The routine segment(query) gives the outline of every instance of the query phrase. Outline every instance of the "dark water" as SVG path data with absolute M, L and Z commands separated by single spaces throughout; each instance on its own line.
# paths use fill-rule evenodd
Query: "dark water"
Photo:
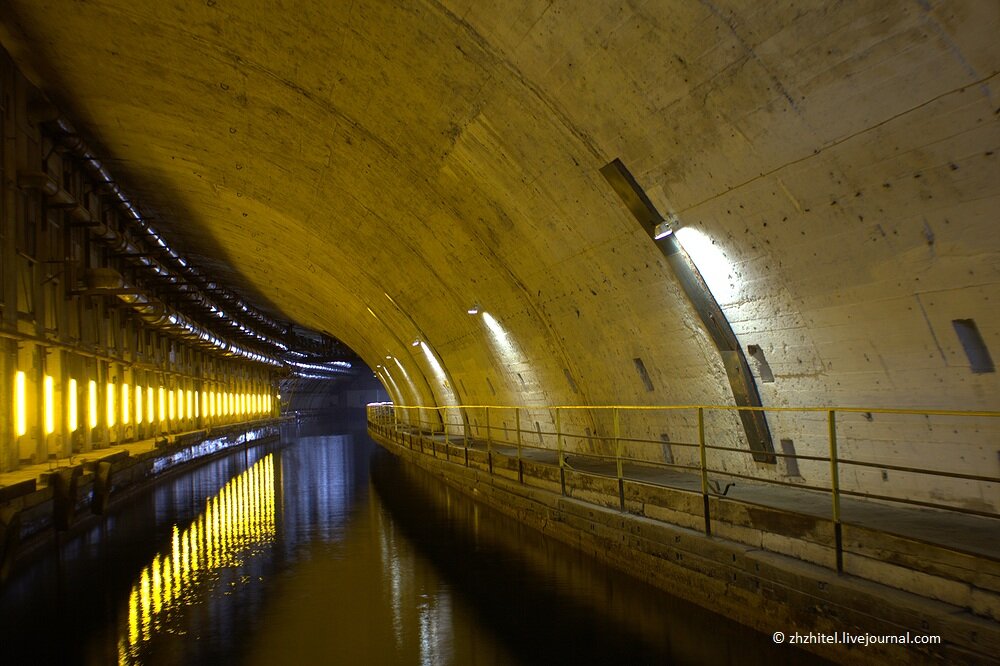
M 808 657 L 699 608 L 666 596 L 474 503 L 379 450 L 364 434 L 307 434 L 302 430 L 284 433 L 281 445 L 259 446 L 191 469 L 130 500 L 89 531 L 50 547 L 0 592 L 0 660 L 4 664 L 325 664 L 708 663 L 712 664 L 801 663 Z

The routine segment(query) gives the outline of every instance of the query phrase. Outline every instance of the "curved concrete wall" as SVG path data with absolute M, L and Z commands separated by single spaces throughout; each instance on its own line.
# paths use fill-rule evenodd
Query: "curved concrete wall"
M 759 387 L 766 406 L 839 405 L 997 409 L 997 373 L 973 373 L 951 321 L 973 319 L 992 354 L 1000 354 L 1000 235 L 995 218 L 1000 190 L 998 106 L 1000 6 L 990 2 L 738 3 L 472 2 L 312 4 L 292 11 L 264 3 L 69 2 L 14 0 L 4 11 L 4 43 L 31 77 L 105 149 L 136 198 L 145 203 L 178 246 L 279 314 L 341 338 L 373 366 L 387 364 L 386 388 L 397 402 L 425 404 L 732 404 L 726 374 L 712 343 L 659 252 L 597 170 L 619 156 L 660 210 L 679 216 L 678 236 L 701 269 L 743 346 L 759 345 L 775 378 Z M 899 455 L 915 463 L 954 458 L 957 472 L 997 473 L 996 426 L 986 421 L 956 435 L 948 423 L 876 418 L 844 437 L 845 455 Z M 825 450 L 824 423 L 772 414 L 773 437 L 794 439 L 801 454 Z M 692 441 L 691 415 L 634 421 L 629 427 L 650 436 Z M 968 500 L 964 487 L 893 479 L 906 492 Z M 711 430 L 716 441 L 745 446 L 735 418 Z M 606 418 L 583 414 L 574 427 L 608 434 Z M 733 470 L 759 466 L 745 456 L 726 462 Z M 807 481 L 824 475 L 822 465 L 802 468 Z M 642 358 L 653 391 L 638 376 L 635 359 Z M 995 489 L 989 489 L 974 501 L 996 505 Z M 541 410 L 531 419 L 550 424 L 553 414 Z M 465 314 L 475 302 L 491 317 Z

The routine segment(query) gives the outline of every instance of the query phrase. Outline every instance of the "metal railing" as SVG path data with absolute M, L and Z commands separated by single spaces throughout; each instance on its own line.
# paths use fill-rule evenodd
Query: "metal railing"
M 997 469 L 995 443 L 1000 440 L 1000 412 L 988 411 L 777 407 L 743 407 L 712 405 L 658 406 L 405 406 L 383 403 L 368 405 L 369 428 L 400 444 L 439 456 L 439 446 L 450 460 L 456 449 L 462 464 L 470 466 L 470 451 L 484 453 L 490 474 L 499 457 L 516 461 L 517 480 L 523 484 L 525 464 L 558 467 L 561 494 L 570 495 L 578 475 L 617 479 L 619 510 L 627 511 L 626 483 L 660 487 L 701 496 L 703 529 L 708 536 L 713 532 L 713 498 L 831 520 L 836 571 L 843 572 L 844 501 L 861 517 L 868 506 L 905 508 L 924 513 L 923 520 L 945 520 L 957 515 L 994 534 L 1000 534 L 1000 477 L 982 472 Z M 795 434 L 764 464 L 741 439 L 738 410 L 766 411 L 774 431 Z M 882 526 L 879 531 L 981 557 L 984 549 Z M 742 498 L 727 497 L 730 487 L 739 484 Z M 817 511 L 816 499 L 825 495 L 826 510 Z M 984 555 L 1000 561 L 1000 552 L 989 552 Z

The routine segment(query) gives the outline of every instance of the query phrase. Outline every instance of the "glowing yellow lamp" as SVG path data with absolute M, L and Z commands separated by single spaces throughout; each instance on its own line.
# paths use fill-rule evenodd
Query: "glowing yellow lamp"
M 15 409 L 15 433 L 18 437 L 23 436 L 26 432 L 26 379 L 24 371 L 17 371 L 15 374 L 14 397 Z
M 114 426 L 116 422 L 116 410 L 115 389 L 114 384 L 109 382 L 106 386 L 106 405 L 107 427 L 110 428 Z
M 54 381 L 51 376 L 45 375 L 43 379 L 44 405 L 44 430 L 45 434 L 51 434 L 54 430 Z
M 68 382 L 67 401 L 67 427 L 69 432 L 75 432 L 79 425 L 78 418 L 77 387 L 77 381 L 71 377 Z
M 98 404 L 97 385 L 95 380 L 89 380 L 88 385 L 88 427 L 91 429 L 98 427 Z

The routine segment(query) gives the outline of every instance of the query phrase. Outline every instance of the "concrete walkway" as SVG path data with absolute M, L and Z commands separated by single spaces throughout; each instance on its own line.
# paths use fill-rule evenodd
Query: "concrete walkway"
M 841 496 L 841 522 L 944 547 L 948 549 L 1000 561 L 1000 516 L 992 518 L 934 509 Z M 724 496 L 729 500 L 779 509 L 788 512 L 832 519 L 832 500 L 829 492 L 767 484 L 743 479 L 728 479 L 718 478 L 723 489 L 730 482 L 736 481 Z M 701 479 L 700 474 L 626 462 L 623 466 L 624 479 L 701 494 Z M 573 453 L 566 456 L 567 468 L 578 472 L 617 478 L 617 468 L 614 460 Z M 522 460 L 558 467 L 557 451 L 523 447 L 521 453 Z M 518 451 L 514 445 L 492 443 L 493 454 L 516 459 Z M 481 440 L 469 440 L 469 449 L 485 452 L 488 444 Z M 444 445 L 444 436 L 437 435 L 432 438 L 422 436 Z M 451 446 L 461 446 L 462 442 L 451 439 Z

